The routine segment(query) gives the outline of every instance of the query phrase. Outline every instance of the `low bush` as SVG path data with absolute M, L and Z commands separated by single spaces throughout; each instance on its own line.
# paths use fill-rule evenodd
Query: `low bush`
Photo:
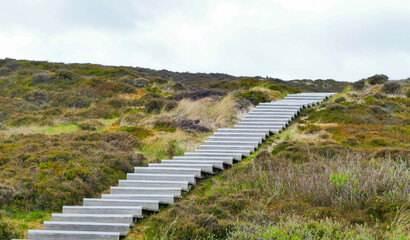
M 141 78 L 127 78 L 123 80 L 123 82 L 128 84 L 134 87 L 138 88 L 142 88 L 146 86 L 148 86 L 149 81 L 147 79 Z
M 90 120 L 85 120 L 78 123 L 77 124 L 80 129 L 88 131 L 96 131 L 101 129 L 105 127 L 105 126 L 101 121 L 94 119 L 88 119 Z
M 149 113 L 158 113 L 162 110 L 168 111 L 176 107 L 178 103 L 177 101 L 171 100 L 162 99 L 158 98 L 159 99 L 153 98 L 155 99 L 149 99 L 145 105 L 144 106 Z
M 51 78 L 52 80 L 51 76 L 45 73 L 40 73 L 38 74 L 37 74 L 33 76 L 32 76 L 31 80 L 35 85 L 40 84 L 50 84 L 51 82 Z
M 388 76 L 381 74 L 379 75 L 375 75 L 366 79 L 366 80 L 370 85 L 383 84 L 387 82 L 389 78 L 388 77 Z
M 385 92 L 383 93 L 394 94 L 400 91 L 401 85 L 398 83 L 385 83 L 382 88 L 381 91 Z
M 346 101 L 346 98 L 344 97 L 338 97 L 340 98 L 336 98 L 334 101 L 334 102 L 339 103 Z
M 249 92 L 240 93 L 236 94 L 235 97 L 240 98 L 246 99 L 250 101 L 253 105 L 256 105 L 262 102 L 268 102 L 269 100 L 269 95 L 268 97 L 265 93 L 257 91 L 247 91 Z
M 128 127 L 123 127 L 119 130 L 130 133 L 131 134 L 137 139 L 141 140 L 153 135 L 152 131 L 149 130 L 145 128 L 133 126 L 126 126 Z
M 386 96 L 380 93 L 375 93 L 373 96 L 374 98 L 379 99 L 385 99 L 386 97 Z
M 193 100 L 196 100 L 207 97 L 213 97 L 213 96 L 217 97 L 225 95 L 226 93 L 222 91 L 210 89 L 203 89 L 199 90 L 191 92 L 183 92 L 178 94 L 171 97 L 171 99 L 176 100 L 180 100 L 185 98 Z
M 352 85 L 355 90 L 362 90 L 365 86 L 365 80 L 361 80 L 357 81 L 354 83 Z

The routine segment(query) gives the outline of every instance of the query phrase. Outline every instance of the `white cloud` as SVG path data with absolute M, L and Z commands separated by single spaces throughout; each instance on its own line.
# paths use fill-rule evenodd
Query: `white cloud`
M 212 20 L 219 25 L 223 26 L 224 25 L 231 22 L 232 21 L 238 16 L 240 9 L 240 8 L 237 4 L 230 2 L 223 2 L 217 4 L 216 9 L 212 11 L 211 16 Z
M 284 8 L 292 10 L 304 11 L 321 12 L 327 10 L 332 7 L 334 6 L 342 0 L 271 0 L 275 3 L 277 3 L 283 6 Z
M 42 0 L 41 4 L 28 3 L 27 0 L 15 0 L 6 2 L 0 10 L 0 57 L 6 57 L 71 62 L 90 62 L 114 65 L 128 65 L 181 71 L 204 72 L 221 72 L 237 75 L 256 75 L 277 77 L 285 79 L 302 78 L 330 78 L 353 81 L 375 73 L 385 73 L 394 78 L 405 78 L 410 76 L 410 34 L 407 29 L 410 23 L 410 4 L 405 0 L 257 0 L 226 0 L 193 1 L 183 0 L 168 1 L 162 0 L 155 1 L 145 0 L 138 1 L 125 0 L 120 3 L 107 0 L 90 1 L 68 0 L 55 1 L 49 0 Z

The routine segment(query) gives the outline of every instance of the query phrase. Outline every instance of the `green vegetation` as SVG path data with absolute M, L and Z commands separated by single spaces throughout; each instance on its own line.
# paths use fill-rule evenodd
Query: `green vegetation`
M 258 102 L 278 99 L 289 93 L 308 91 L 344 92 L 318 107 L 301 112 L 303 116 L 287 130 L 269 139 L 260 150 L 233 168 L 201 183 L 187 196 L 158 214 L 144 219 L 127 239 L 288 239 L 323 238 L 340 239 L 353 238 L 370 239 L 374 238 L 405 239 L 408 228 L 404 220 L 409 214 L 407 201 L 409 192 L 408 178 L 409 140 L 409 100 L 402 95 L 410 90 L 407 82 L 400 82 L 400 88 L 393 86 L 382 75 L 362 81 L 362 91 L 349 91 L 348 84 L 327 80 L 315 80 L 283 81 L 279 79 L 255 77 L 235 77 L 223 74 L 192 74 L 127 67 L 113 67 L 89 64 L 69 64 L 2 59 L 0 66 L 0 239 L 27 238 L 27 229 L 39 228 L 43 221 L 49 220 L 51 211 L 60 211 L 62 206 L 80 204 L 83 197 L 97 197 L 136 166 L 141 166 L 193 150 L 216 128 L 232 126 L 241 114 Z
M 410 152 L 409 132 L 409 99 L 403 96 L 391 97 L 373 97 L 372 93 L 348 90 L 317 107 L 301 111 L 302 118 L 293 123 L 286 131 L 270 138 L 258 153 L 246 159 L 241 163 L 217 176 L 202 182 L 187 196 L 158 214 L 143 221 L 140 225 L 144 231 L 137 230 L 126 239 L 335 239 L 408 239 L 410 209 L 408 199 L 410 192 L 410 186 L 408 181 Z

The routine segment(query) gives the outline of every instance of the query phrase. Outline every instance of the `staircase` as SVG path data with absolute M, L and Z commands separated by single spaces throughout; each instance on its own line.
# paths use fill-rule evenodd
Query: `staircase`
M 129 232 L 135 220 L 142 218 L 147 213 L 158 212 L 161 204 L 173 204 L 176 199 L 181 197 L 183 193 L 190 190 L 197 180 L 217 173 L 230 167 L 255 151 L 269 135 L 278 133 L 285 128 L 298 114 L 302 108 L 307 108 L 320 103 L 336 93 L 302 93 L 300 94 L 290 94 L 282 100 L 266 103 L 262 103 L 256 107 L 236 125 L 230 129 L 220 129 L 194 152 L 188 152 L 181 156 L 175 157 L 171 160 L 164 160 L 160 163 L 150 163 L 148 167 L 135 167 L 134 173 L 127 174 L 127 180 L 119 180 L 119 185 L 110 189 L 110 194 L 103 194 L 101 199 L 91 198 L 85 198 L 82 206 L 64 206 L 62 213 L 52 214 L 52 221 L 44 222 L 44 230 L 29 230 L 29 240 L 103 240 L 116 240 L 123 239 Z

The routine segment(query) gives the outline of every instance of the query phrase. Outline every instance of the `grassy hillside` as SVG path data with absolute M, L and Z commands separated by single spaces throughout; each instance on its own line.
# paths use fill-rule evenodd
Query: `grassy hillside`
M 410 135 L 410 99 L 404 95 L 409 89 L 409 83 L 403 83 L 392 93 L 386 90 L 386 82 L 373 84 L 368 78 L 359 90 L 349 88 L 319 106 L 303 111 L 302 116 L 281 134 L 271 137 L 258 152 L 230 170 L 225 171 L 220 175 L 204 181 L 178 203 L 143 221 L 127 239 L 308 239 L 409 239 L 410 225 L 409 185 Z
M 202 74 L 178 73 L 138 68 L 105 66 L 90 64 L 68 64 L 5 59 L 0 61 L 0 239 L 25 238 L 28 229 L 41 228 L 42 222 L 49 219 L 51 211 L 60 211 L 63 205 L 80 204 L 83 197 L 97 197 L 129 172 L 136 166 L 142 166 L 192 150 L 217 127 L 230 127 L 255 104 L 281 98 L 287 94 L 302 91 L 341 91 L 348 84 L 327 80 L 308 80 L 285 82 L 277 79 L 240 77 L 234 77 L 223 74 Z M 246 169 L 251 166 L 258 167 L 264 164 L 253 165 L 249 159 L 241 166 L 231 170 L 219 177 L 203 182 L 188 199 L 193 199 L 192 203 L 184 200 L 169 208 L 162 214 L 144 221 L 140 229 L 148 228 L 146 232 L 136 232 L 130 237 L 144 236 L 148 239 L 165 237 L 177 239 L 231 237 L 246 230 L 238 221 L 249 218 L 244 213 L 259 214 L 253 198 L 241 192 L 250 190 L 238 188 L 237 192 L 226 191 L 235 181 L 237 171 L 244 171 L 243 177 L 249 176 Z M 375 96 L 371 100 L 366 97 L 372 89 L 359 82 L 355 87 L 364 88 L 356 98 L 367 103 L 365 114 L 370 114 L 376 102 L 394 104 L 402 111 L 393 114 L 388 111 L 382 115 L 392 127 L 385 129 L 386 133 L 393 132 L 397 135 L 380 136 L 376 141 L 400 155 L 407 145 L 408 128 L 403 125 L 408 117 L 408 98 L 392 97 L 391 93 L 385 100 Z M 275 155 L 271 153 L 273 146 L 303 130 L 297 128 L 282 134 L 280 139 L 272 139 L 265 145 L 268 163 L 274 161 Z M 328 141 L 340 142 L 344 148 L 346 139 L 337 138 L 336 130 L 324 129 L 329 135 Z M 322 121 L 321 115 L 312 114 L 306 129 Z M 398 95 L 405 91 L 404 87 L 388 86 L 386 91 Z M 398 194 L 393 203 L 402 206 L 402 195 Z M 160 228 L 169 229 L 163 237 L 155 233 Z M 257 191 L 255 196 L 263 204 L 267 195 L 260 195 Z M 346 100 L 338 104 L 343 106 L 352 102 L 345 93 Z M 376 88 L 381 88 L 387 84 L 377 82 L 380 77 L 376 77 Z M 177 215 L 177 223 L 185 223 L 176 229 L 173 223 Z M 282 161 L 287 162 L 293 156 L 289 153 L 290 158 L 284 156 Z M 371 145 L 362 148 L 371 152 Z M 234 204 L 234 211 L 230 212 L 230 204 Z M 264 228 L 255 221 L 255 227 Z M 297 155 L 297 151 L 290 150 L 283 152 L 291 152 Z M 372 136 L 374 129 L 366 133 Z M 362 138 L 355 136 L 359 144 Z M 266 204 L 266 210 L 274 205 Z M 222 190 L 221 197 L 215 194 Z M 259 155 L 253 161 L 261 159 Z

